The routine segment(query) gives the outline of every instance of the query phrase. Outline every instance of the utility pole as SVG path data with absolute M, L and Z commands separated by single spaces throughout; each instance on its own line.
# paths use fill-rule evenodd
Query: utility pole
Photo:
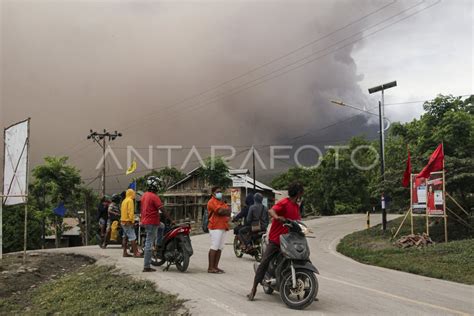
M 397 86 L 397 81 L 394 81 L 384 84 L 368 89 L 370 95 L 376 92 L 381 91 L 382 95 L 381 96 L 381 101 L 379 101 L 379 118 L 380 140 L 381 164 L 382 193 L 381 196 L 382 220 L 382 228 L 385 232 L 387 224 L 387 219 L 385 195 L 385 164 L 384 141 L 384 134 L 385 130 L 384 121 L 384 90 Z
M 253 174 L 253 190 L 254 192 L 253 191 L 254 195 L 256 191 L 256 179 L 255 162 L 255 148 L 256 147 L 252 146 L 252 152 Z
M 102 197 L 105 196 L 106 190 L 106 166 L 105 162 L 106 156 L 105 158 L 106 148 L 106 140 L 108 139 L 109 142 L 114 140 L 118 137 L 122 137 L 122 134 L 116 131 L 114 133 L 110 133 L 104 129 L 103 133 L 99 133 L 90 129 L 90 133 L 87 137 L 87 139 L 91 139 L 99 145 L 102 149 L 103 158 L 102 173 L 101 177 L 102 181 L 101 188 Z

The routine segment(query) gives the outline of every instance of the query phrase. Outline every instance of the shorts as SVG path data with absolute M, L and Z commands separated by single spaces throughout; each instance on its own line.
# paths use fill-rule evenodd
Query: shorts
M 105 219 L 101 217 L 100 219 L 99 217 L 99 225 L 106 225 L 106 220 Z
M 214 230 L 209 230 L 209 234 L 211 238 L 211 245 L 210 249 L 215 250 L 221 250 L 223 249 L 225 244 L 226 230 L 221 229 L 218 229 Z
M 123 237 L 129 238 L 128 239 L 128 241 L 132 241 L 136 240 L 136 238 L 135 229 L 133 224 L 128 224 L 126 225 L 122 224 L 121 226 L 123 230 Z

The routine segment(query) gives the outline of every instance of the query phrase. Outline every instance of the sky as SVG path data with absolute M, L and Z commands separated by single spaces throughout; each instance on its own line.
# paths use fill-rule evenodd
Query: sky
M 209 155 L 209 145 L 234 145 L 240 154 L 231 165 L 238 168 L 251 144 L 262 147 L 262 159 L 268 162 L 268 145 L 295 145 L 310 144 L 320 146 L 342 143 L 354 135 L 364 135 L 371 139 L 377 137 L 377 120 L 370 116 L 355 116 L 360 112 L 329 103 L 333 98 L 361 108 L 371 109 L 377 105 L 380 95 L 368 95 L 369 87 L 396 80 L 398 86 L 386 91 L 386 114 L 390 121 L 409 121 L 422 115 L 422 103 L 390 104 L 432 99 L 439 93 L 460 95 L 473 93 L 473 4 L 467 0 L 422 1 L 404 0 L 222 1 L 112 1 L 72 0 L 50 1 L 1 0 L 1 80 L 0 125 L 5 126 L 31 116 L 31 167 L 39 164 L 45 155 L 68 155 L 72 164 L 77 165 L 87 184 L 100 173 L 95 169 L 100 157 L 100 148 L 86 137 L 91 129 L 123 132 L 123 136 L 111 143 L 121 164 L 126 165 L 126 146 L 136 146 L 140 155 L 148 158 L 148 146 L 168 145 L 197 146 L 203 157 Z M 291 163 L 277 163 L 275 170 L 257 170 L 260 179 L 267 179 L 289 167 Z M 122 188 L 131 179 L 121 175 L 108 178 L 107 186 L 112 190 Z M 162 167 L 166 161 L 166 152 L 153 150 L 153 167 Z M 176 152 L 172 163 L 181 166 L 189 151 Z M 109 158 L 108 174 L 124 174 Z M 305 152 L 303 160 L 311 162 L 315 153 Z M 91 185 L 97 189 L 100 184 L 96 180 Z M 139 163 L 139 172 L 147 167 Z

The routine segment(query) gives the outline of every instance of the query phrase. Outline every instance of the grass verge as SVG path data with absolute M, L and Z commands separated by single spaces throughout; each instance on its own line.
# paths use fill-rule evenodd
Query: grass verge
M 9 298 L 0 300 L 0 314 L 45 315 L 59 314 L 76 315 L 112 315 L 116 314 L 127 315 L 140 315 L 144 314 L 163 315 L 183 314 L 182 301 L 175 296 L 157 292 L 153 283 L 148 281 L 138 281 L 120 273 L 112 267 L 92 265 L 79 269 L 58 279 L 44 283 L 26 292 L 21 300 Z
M 474 240 L 471 234 L 453 230 L 457 227 L 451 227 L 450 235 L 460 238 L 447 243 L 439 243 L 423 248 L 411 248 L 401 249 L 394 245 L 391 237 L 403 218 L 398 218 L 388 223 L 388 229 L 386 233 L 382 233 L 380 224 L 370 229 L 353 233 L 343 238 L 337 247 L 339 252 L 359 262 L 431 277 L 473 285 L 474 281 Z M 431 238 L 438 241 L 444 239 L 444 226 L 441 221 L 430 227 Z M 425 224 L 424 218 L 415 218 L 415 232 L 422 232 Z M 399 236 L 410 234 L 410 225 L 406 223 Z M 463 237 L 468 239 L 461 239 Z

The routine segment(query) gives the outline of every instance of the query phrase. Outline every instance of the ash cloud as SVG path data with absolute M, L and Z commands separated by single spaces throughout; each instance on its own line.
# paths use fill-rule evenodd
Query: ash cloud
M 215 144 L 241 145 L 262 144 L 291 144 L 293 137 L 317 130 L 301 140 L 309 143 L 325 140 L 346 139 L 361 132 L 372 133 L 373 128 L 368 127 L 366 118 L 359 117 L 349 124 L 318 132 L 318 128 L 355 113 L 330 105 L 329 99 L 340 98 L 355 104 L 366 104 L 368 100 L 357 84 L 362 78 L 350 53 L 364 42 L 350 45 L 338 51 L 328 50 L 326 56 L 271 80 L 209 103 L 215 96 L 226 95 L 249 82 L 299 59 L 327 47 L 402 7 L 397 4 L 336 34 L 197 98 L 172 106 L 178 102 L 229 80 L 328 33 L 390 2 L 386 1 L 240 1 L 229 2 L 109 1 L 2 1 L 1 91 L 3 125 L 30 116 L 32 120 L 32 165 L 39 164 L 45 155 L 66 154 L 82 171 L 85 177 L 96 176 L 95 167 L 100 156 L 97 146 L 84 140 L 90 128 L 122 131 L 125 136 L 111 144 L 118 147 L 174 144 L 204 146 Z M 119 177 L 108 181 L 111 185 L 127 181 Z M 119 159 L 125 162 L 125 154 L 118 152 Z M 109 171 L 116 174 L 113 165 Z

